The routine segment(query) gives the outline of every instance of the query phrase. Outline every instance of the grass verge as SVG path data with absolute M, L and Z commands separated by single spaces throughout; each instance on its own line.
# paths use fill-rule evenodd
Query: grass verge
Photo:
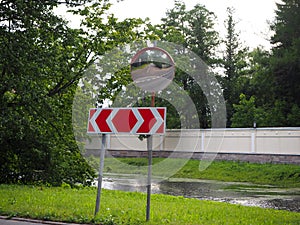
M 95 203 L 96 188 L 80 188 L 76 189 L 57 187 L 47 187 L 8 185 L 0 185 L 0 215 L 26 217 L 45 220 L 109 225 L 120 224 L 174 224 L 178 225 L 185 224 L 280 224 L 299 224 L 300 218 L 300 213 L 268 209 L 263 209 L 256 207 L 248 207 L 208 201 L 202 201 L 195 199 L 187 199 L 182 197 L 178 197 L 161 195 L 152 195 L 151 204 L 151 217 L 150 222 L 145 222 L 145 213 L 146 195 L 142 193 L 103 190 L 101 201 L 101 209 L 99 213 L 96 217 L 93 216 Z

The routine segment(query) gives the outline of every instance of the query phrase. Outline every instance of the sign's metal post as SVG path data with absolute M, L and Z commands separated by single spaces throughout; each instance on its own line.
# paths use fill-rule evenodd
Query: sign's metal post
M 146 221 L 149 221 L 150 217 L 150 213 L 151 197 L 151 186 L 152 180 L 151 182 L 152 172 L 152 154 L 153 136 L 151 135 L 150 134 L 147 138 L 147 142 L 148 160 L 148 169 L 147 186 L 147 197 L 146 214 Z M 152 93 L 151 103 L 151 107 L 155 107 L 155 92 Z
M 149 221 L 150 217 L 150 211 L 151 193 L 151 185 L 152 167 L 152 149 L 153 137 L 154 136 L 150 135 L 147 137 L 147 141 L 148 159 L 148 169 L 147 186 L 147 197 L 146 214 L 146 221 Z
M 102 185 L 103 175 L 104 162 L 106 146 L 106 134 L 102 134 L 102 141 L 100 155 L 100 163 L 98 179 L 98 184 L 97 193 L 96 204 L 95 211 L 94 215 L 96 216 L 99 211 L 100 208 L 101 194 Z

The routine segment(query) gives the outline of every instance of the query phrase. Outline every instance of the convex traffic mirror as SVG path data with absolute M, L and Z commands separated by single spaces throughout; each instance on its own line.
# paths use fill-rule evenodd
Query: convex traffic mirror
M 175 71 L 175 65 L 173 60 L 171 56 L 164 50 L 160 48 L 156 47 L 147 47 L 137 52 L 131 61 L 131 75 L 134 82 L 137 86 L 146 91 L 153 92 L 157 92 L 162 90 L 166 88 L 172 81 L 174 77 Z

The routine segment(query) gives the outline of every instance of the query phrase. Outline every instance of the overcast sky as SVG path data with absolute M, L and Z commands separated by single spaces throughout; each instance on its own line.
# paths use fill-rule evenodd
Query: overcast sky
M 270 48 L 268 40 L 271 35 L 269 28 L 268 21 L 273 21 L 275 16 L 276 2 L 280 2 L 280 0 L 253 0 L 249 1 L 243 0 L 183 0 L 185 3 L 188 9 L 190 9 L 198 3 L 204 5 L 209 10 L 215 13 L 218 19 L 216 22 L 216 28 L 223 36 L 225 33 L 224 21 L 226 18 L 226 7 L 235 7 L 235 19 L 238 23 L 237 28 L 240 32 L 240 38 L 244 41 L 246 45 L 252 48 L 261 45 Z M 159 23 L 161 18 L 165 16 L 166 11 L 174 7 L 174 0 L 153 0 L 149 1 L 143 0 L 124 0 L 120 2 L 114 1 L 111 10 L 116 16 L 118 18 L 122 19 L 130 17 L 137 17 L 144 18 L 149 17 L 153 23 Z
M 209 10 L 215 13 L 217 17 L 216 25 L 216 29 L 223 38 L 225 34 L 224 20 L 226 19 L 226 7 L 235 7 L 235 20 L 238 22 L 237 29 L 240 33 L 240 38 L 245 45 L 254 48 L 258 46 L 263 46 L 267 49 L 270 49 L 269 39 L 272 34 L 269 28 L 268 22 L 272 22 L 274 20 L 276 7 L 276 2 L 280 2 L 280 0 L 223 0 L 182 0 L 184 1 L 188 9 L 192 9 L 197 3 L 204 5 Z M 160 23 L 160 19 L 165 16 L 168 9 L 172 9 L 174 6 L 174 0 L 124 0 L 119 2 L 116 0 L 110 0 L 113 4 L 110 10 L 118 19 L 133 18 L 144 18 L 148 17 L 153 24 Z M 63 8 L 58 14 L 63 14 L 65 18 L 73 23 L 78 25 L 79 21 L 69 14 L 65 14 Z

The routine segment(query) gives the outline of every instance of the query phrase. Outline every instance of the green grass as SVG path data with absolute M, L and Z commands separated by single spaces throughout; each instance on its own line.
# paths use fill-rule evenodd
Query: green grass
M 187 199 L 182 197 L 178 197 L 161 195 L 152 195 L 151 202 L 151 215 L 150 222 L 145 223 L 145 213 L 146 195 L 142 193 L 103 190 L 101 201 L 101 209 L 99 213 L 96 217 L 93 216 L 95 203 L 96 188 L 82 188 L 74 189 L 58 187 L 44 187 L 28 186 L 6 185 L 0 185 L 0 215 L 27 217 L 46 220 L 83 223 L 91 223 L 107 225 L 110 224 L 174 224 L 175 225 L 198 224 L 299 224 L 300 218 L 300 213 L 268 209 L 263 209 L 256 207 L 248 207 L 208 201 L 202 201 L 195 199 Z
M 119 224 L 173 224 L 179 225 L 184 224 L 300 224 L 300 213 L 254 207 L 247 207 L 216 202 L 162 195 L 151 195 L 151 220 L 147 223 L 145 221 L 146 195 L 142 193 L 102 190 L 101 209 L 98 215 L 94 217 L 94 212 L 96 193 L 96 188 L 82 188 L 56 187 L 34 186 L 0 185 L 0 215 L 26 217 L 38 219 L 82 223 L 90 223 L 108 225 Z M 164 176 L 166 171 L 171 172 L 173 178 L 210 179 L 214 180 L 248 182 L 256 184 L 268 184 L 283 187 L 300 187 L 300 167 L 296 165 L 268 164 L 261 164 L 223 161 L 214 161 L 205 171 L 199 171 L 199 161 L 193 160 L 186 161 L 182 159 L 170 159 L 164 165 L 165 159 L 153 158 L 154 174 L 158 176 Z M 128 174 L 147 174 L 147 158 L 105 158 L 104 172 Z M 88 159 L 95 168 L 99 168 L 99 160 L 94 158 Z
M 187 160 L 179 159 L 169 159 L 162 169 L 161 167 L 153 171 L 154 176 L 165 176 L 166 170 L 174 178 L 206 179 L 233 182 L 231 181 L 240 182 L 249 182 L 255 184 L 265 184 L 274 185 L 280 187 L 300 187 L 300 165 L 284 164 L 269 164 L 271 163 L 264 164 L 240 162 L 224 161 L 215 161 L 207 168 L 203 171 L 199 171 L 199 160 L 190 160 L 184 165 Z M 120 173 L 147 174 L 147 158 L 106 158 L 104 168 L 107 173 Z M 153 165 L 160 164 L 165 160 L 160 158 L 153 158 Z M 99 160 L 91 159 L 89 160 L 94 162 L 95 168 L 98 168 Z M 182 168 L 177 165 L 183 165 Z M 171 173 L 172 169 L 175 173 Z M 176 170 L 176 165 L 179 170 Z
M 197 169 L 200 163 L 194 160 L 190 160 L 179 172 L 174 175 L 174 177 L 183 177 L 201 179 L 209 179 L 225 181 L 248 182 L 256 184 L 268 184 L 283 187 L 300 187 L 300 166 L 296 165 L 280 164 L 269 164 L 271 163 L 263 164 L 251 163 L 239 162 L 219 161 L 215 161 L 205 170 L 201 172 Z

